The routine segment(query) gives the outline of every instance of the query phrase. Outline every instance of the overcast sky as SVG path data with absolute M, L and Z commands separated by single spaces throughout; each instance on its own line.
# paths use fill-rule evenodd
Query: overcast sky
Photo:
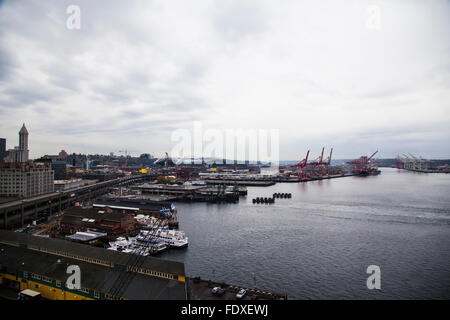
M 200 121 L 204 128 L 228 129 L 233 128 L 280 129 L 280 156 L 282 160 L 303 158 L 309 148 L 314 158 L 323 147 L 334 147 L 335 158 L 353 158 L 379 150 L 379 157 L 387 158 L 408 152 L 430 158 L 450 158 L 450 2 L 442 0 L 335 1 L 263 0 L 248 1 L 206 0 L 115 1 L 101 0 L 0 0 L 0 137 L 6 138 L 8 149 L 18 145 L 18 132 L 24 121 L 29 130 L 30 157 L 57 153 L 63 148 L 69 153 L 107 153 L 127 149 L 135 155 L 146 152 L 159 155 L 172 149 L 171 134 L 177 128 L 192 128 L 193 121 Z M 81 29 L 67 29 L 67 7 L 74 4 L 81 8 Z

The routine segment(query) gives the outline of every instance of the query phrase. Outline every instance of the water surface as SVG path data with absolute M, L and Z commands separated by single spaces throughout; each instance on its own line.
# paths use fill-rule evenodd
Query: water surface
M 303 183 L 287 183 L 266 187 L 249 187 L 247 197 L 242 197 L 238 204 L 209 204 L 205 203 L 177 204 L 181 230 L 185 231 L 190 240 L 189 246 L 186 250 L 166 252 L 161 257 L 185 262 L 187 274 L 245 286 L 287 293 L 290 299 L 450 299 L 450 174 L 435 174 L 415 173 L 382 167 L 382 174 L 378 176 L 341 178 Z M 378 265 L 381 269 L 381 290 L 369 290 L 366 286 L 366 270 L 369 265 Z M 252 204 L 252 198 L 259 196 L 270 196 L 276 192 L 292 192 L 292 199 L 277 199 L 274 205 Z

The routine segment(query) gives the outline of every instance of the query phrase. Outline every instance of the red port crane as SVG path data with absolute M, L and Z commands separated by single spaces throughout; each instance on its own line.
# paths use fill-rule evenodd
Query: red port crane
M 310 150 L 308 150 L 306 156 L 303 160 L 298 163 L 294 165 L 291 165 L 291 167 L 293 167 L 297 168 L 298 172 L 298 179 L 301 180 L 306 180 L 307 176 L 306 175 L 306 168 L 309 154 Z
M 362 156 L 358 159 L 353 160 L 349 162 L 346 163 L 353 165 L 354 165 L 353 172 L 354 174 L 363 175 L 367 175 L 371 173 L 372 171 L 376 171 L 377 169 L 374 165 L 374 163 L 370 161 L 373 157 L 378 151 L 377 149 L 377 151 L 373 153 L 370 157 L 364 156 Z
M 331 175 L 330 168 L 332 153 L 333 149 L 331 147 L 330 155 L 324 160 L 324 148 L 323 146 L 320 156 L 314 160 L 308 163 L 308 159 L 310 151 L 309 149 L 306 156 L 302 161 L 290 167 L 297 168 L 298 172 L 298 181 L 306 180 L 309 178 L 322 178 L 324 174 Z
M 332 156 L 333 148 L 331 148 L 329 157 L 323 161 L 321 161 L 321 167 L 322 171 L 328 175 L 329 178 L 331 174 L 330 169 L 331 160 Z
M 321 155 L 313 161 L 309 163 L 308 162 L 309 170 L 309 176 L 312 178 L 322 178 L 321 166 L 322 164 L 323 159 L 324 147 L 322 149 Z

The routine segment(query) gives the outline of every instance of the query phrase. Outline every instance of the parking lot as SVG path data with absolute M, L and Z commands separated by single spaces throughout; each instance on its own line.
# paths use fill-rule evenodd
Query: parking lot
M 200 280 L 191 278 L 189 283 L 191 290 L 191 299 L 196 300 L 263 300 L 278 300 L 286 298 L 282 295 L 254 289 L 243 288 L 247 291 L 243 298 L 240 299 L 236 298 L 236 293 L 242 288 L 222 283 L 217 283 L 206 280 Z M 212 289 L 217 286 L 224 289 L 224 293 L 220 295 L 212 293 Z

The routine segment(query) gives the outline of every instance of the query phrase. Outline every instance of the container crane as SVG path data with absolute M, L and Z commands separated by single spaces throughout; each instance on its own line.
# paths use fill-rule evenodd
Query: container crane
M 306 180 L 307 177 L 306 173 L 306 169 L 308 158 L 310 151 L 311 150 L 308 150 L 306 156 L 303 160 L 298 163 L 294 165 L 290 165 L 292 166 L 290 167 L 297 168 L 298 172 L 298 180 Z
M 128 166 L 128 162 L 129 156 L 130 158 L 129 152 L 126 148 L 124 151 L 119 150 L 118 152 L 126 154 L 125 155 L 125 163 L 123 167 L 126 168 Z M 133 152 L 135 151 L 130 151 Z
M 347 162 L 349 164 L 354 165 L 353 173 L 355 174 L 362 175 L 368 175 L 373 172 L 377 171 L 377 170 L 370 161 L 373 157 L 378 151 L 377 149 L 370 157 L 364 156 L 362 156 L 358 159 L 357 159 Z
M 330 154 L 325 161 L 321 161 L 321 165 L 323 166 L 323 171 L 325 171 L 330 178 L 331 174 L 330 169 L 331 160 L 332 156 L 333 148 L 331 148 L 330 153 Z
M 408 153 L 414 160 L 413 170 L 421 171 L 424 170 L 425 162 L 423 161 L 425 160 L 420 157 L 416 157 L 410 153 Z
M 321 169 L 323 159 L 324 147 L 322 149 L 321 155 L 317 158 L 311 162 L 307 164 L 307 165 L 311 167 L 310 174 L 311 177 L 318 178 L 316 177 L 322 178 L 322 174 Z

